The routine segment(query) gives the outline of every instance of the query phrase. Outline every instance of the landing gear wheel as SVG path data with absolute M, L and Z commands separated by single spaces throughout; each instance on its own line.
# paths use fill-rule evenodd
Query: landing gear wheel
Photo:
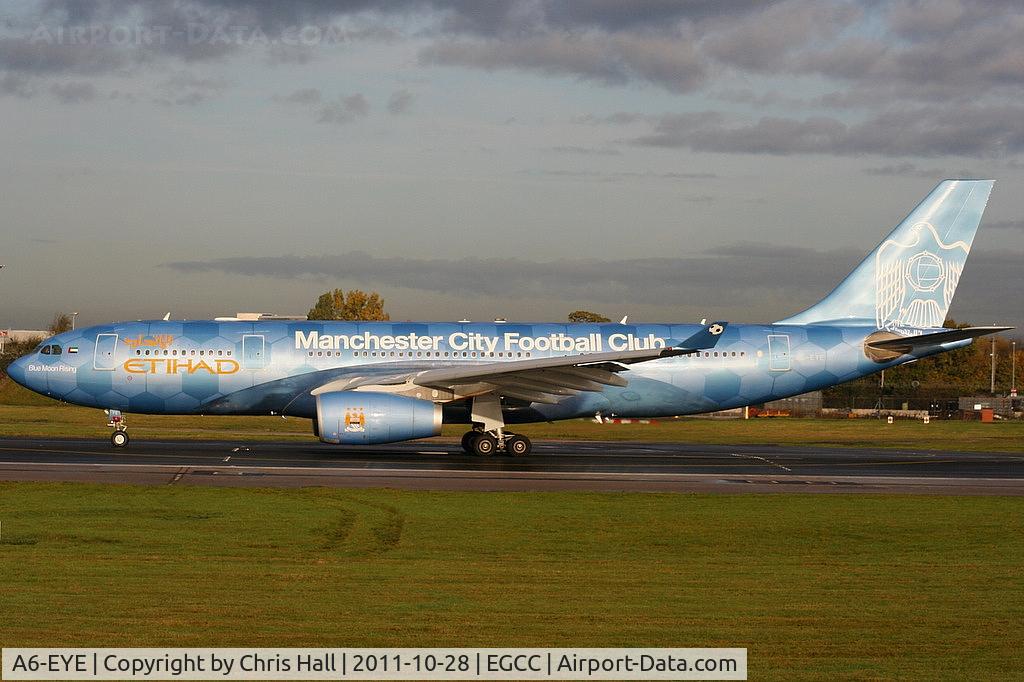
M 506 452 L 513 456 L 525 456 L 531 453 L 532 446 L 531 441 L 526 437 L 518 434 L 514 434 L 505 441 L 505 446 Z
M 489 434 L 484 433 L 473 439 L 471 447 L 474 454 L 481 456 L 490 456 L 494 454 L 497 448 L 497 439 Z
M 115 431 L 111 436 L 111 443 L 114 448 L 122 448 L 128 446 L 129 438 L 126 431 Z
M 461 447 L 466 453 L 473 454 L 473 440 L 481 434 L 476 431 L 468 431 L 462 436 L 461 443 Z

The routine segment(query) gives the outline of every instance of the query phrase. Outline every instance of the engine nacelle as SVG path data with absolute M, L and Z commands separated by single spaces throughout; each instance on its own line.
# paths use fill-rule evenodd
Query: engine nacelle
M 317 395 L 317 420 L 314 426 L 314 432 L 323 442 L 337 444 L 356 444 L 363 445 L 388 443 L 435 436 L 441 434 L 442 418 L 442 405 L 425 400 L 382 393 L 350 391 L 338 391 Z

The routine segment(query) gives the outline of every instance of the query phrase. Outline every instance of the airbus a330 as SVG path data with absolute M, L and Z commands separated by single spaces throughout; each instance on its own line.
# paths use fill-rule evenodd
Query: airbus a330
M 591 417 L 653 417 L 703 413 L 755 404 L 817 390 L 970 344 L 973 339 L 1007 327 L 942 328 L 993 184 L 987 180 L 947 180 L 940 183 L 828 296 L 805 310 L 772 324 L 612 324 L 257 321 L 135 321 L 93 326 L 56 335 L 9 366 L 10 377 L 27 388 L 62 401 L 106 410 L 114 447 L 129 445 L 125 413 L 196 415 L 281 415 L 311 419 L 313 431 L 325 443 L 364 445 L 389 443 L 440 435 L 443 422 L 468 425 L 461 446 L 478 455 L 530 453 L 531 441 L 507 428 L 514 424 Z

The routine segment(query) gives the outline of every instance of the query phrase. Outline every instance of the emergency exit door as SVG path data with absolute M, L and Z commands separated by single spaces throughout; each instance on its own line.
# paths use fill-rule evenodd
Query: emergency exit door
M 93 368 L 96 370 L 111 371 L 115 370 L 116 366 L 115 358 L 119 334 L 107 334 L 98 334 L 96 338 L 96 342 L 94 350 L 94 361 Z
M 787 371 L 791 369 L 790 340 L 789 336 L 784 334 L 777 335 L 768 335 L 769 370 L 774 371 Z
M 266 363 L 265 344 L 265 339 L 263 335 L 243 335 L 242 344 L 242 363 L 243 369 L 260 369 L 264 367 Z

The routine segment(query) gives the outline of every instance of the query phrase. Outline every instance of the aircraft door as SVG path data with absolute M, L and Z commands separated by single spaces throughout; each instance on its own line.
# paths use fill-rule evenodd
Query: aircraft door
M 116 363 L 115 358 L 119 334 L 97 334 L 94 352 L 94 360 L 93 369 L 107 371 L 112 371 L 116 369 Z
M 242 363 L 243 369 L 261 369 L 266 365 L 265 342 L 265 337 L 262 335 L 243 335 L 242 342 Z
M 790 343 L 790 337 L 785 334 L 770 334 L 768 337 L 769 371 L 787 371 L 791 369 Z

